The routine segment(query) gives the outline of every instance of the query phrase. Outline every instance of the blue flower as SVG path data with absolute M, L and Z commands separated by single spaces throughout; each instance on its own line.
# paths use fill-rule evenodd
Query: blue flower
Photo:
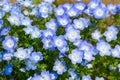
M 54 72 L 51 72 L 50 75 L 52 80 L 57 80 L 58 76 L 58 74 Z
M 19 48 L 18 48 L 16 52 L 14 54 L 15 57 L 18 58 L 20 59 L 18 60 L 23 60 L 27 58 L 29 58 L 30 54 L 27 53 L 26 49 L 24 49 L 21 47 Z
M 98 43 L 97 41 L 96 49 L 100 52 L 98 53 L 102 56 L 107 55 L 105 56 L 110 56 L 111 54 L 110 49 L 111 51 L 111 46 L 109 45 L 110 44 L 104 41 L 99 41 Z
M 118 45 L 116 45 L 114 49 L 111 49 L 111 53 L 113 57 L 118 58 L 120 58 L 120 46 Z
M 0 31 L 3 27 L 3 22 L 5 21 L 1 20 L 0 21 Z
M 31 24 L 33 20 L 29 20 L 31 19 L 29 17 L 25 17 L 25 19 L 24 17 L 21 23 L 22 25 L 27 26 L 31 26 Z
M 42 37 L 44 38 L 56 36 L 54 35 L 56 34 L 53 30 L 49 29 L 45 29 L 47 30 L 42 30 Z
M 48 71 L 42 71 L 40 76 L 43 78 L 40 80 L 52 80 L 51 77 L 50 72 Z
M 84 9 L 85 11 L 86 5 L 83 3 L 77 3 L 73 5 L 80 11 L 77 13 L 81 14 L 83 11 Z
M 35 70 L 36 68 L 36 63 L 34 61 L 30 60 L 26 60 L 25 62 L 26 68 L 26 70 L 29 70 L 27 71 L 31 70 Z
M 70 41 L 71 42 L 75 42 L 75 41 L 80 39 L 81 38 L 80 33 L 80 31 L 73 28 L 69 28 L 71 29 L 66 30 L 65 39 Z
M 34 26 L 29 26 L 25 28 L 22 29 L 25 31 L 25 34 L 29 34 L 33 32 Z
M 8 33 L 11 29 L 11 27 L 6 27 L 8 28 L 3 28 L 1 32 L 0 31 L 0 36 L 7 35 Z
M 61 75 L 62 74 L 67 71 L 67 69 L 65 61 L 62 61 L 56 60 L 54 65 L 53 68 L 54 71 L 57 71 L 57 74 Z
M 7 3 L 9 3 L 10 0 L 0 0 L 0 6 L 2 6 Z
M 84 52 L 77 49 L 73 49 L 75 50 L 72 50 L 71 54 L 68 55 L 68 57 L 71 61 L 73 64 L 80 63 L 81 63 L 84 56 Z
M 7 61 L 11 60 L 12 56 L 13 58 L 13 53 L 9 52 L 5 52 L 4 54 L 3 52 L 3 60 L 7 60 Z
M 113 15 L 117 14 L 117 5 L 113 4 L 108 4 L 107 7 L 110 13 Z
M 41 17 L 46 18 L 47 18 L 52 10 L 52 7 L 50 3 L 46 2 L 42 2 L 38 5 L 39 7 L 39 12 Z
M 66 27 L 71 21 L 71 19 L 66 15 L 62 15 L 64 16 L 57 17 L 57 20 L 60 26 L 61 25 L 62 27 Z
M 31 77 L 26 80 L 43 80 L 41 76 L 37 74 L 34 74 L 34 77 Z
M 55 0 L 44 0 L 44 2 L 47 2 L 52 4 Z
M 102 77 L 96 77 L 95 80 L 104 80 L 104 78 Z
M 75 30 L 76 29 L 78 29 L 83 30 L 83 29 L 88 27 L 88 24 L 85 18 L 80 18 L 78 19 L 74 19 L 73 21 Z
M 88 61 L 89 62 L 95 59 L 91 51 L 84 51 L 84 59 Z
M 88 75 L 84 75 L 83 77 L 82 75 L 82 80 L 92 80 L 90 76 Z
M 54 36 L 53 39 L 54 44 L 58 49 L 62 49 L 63 47 L 67 46 L 67 42 L 66 41 L 62 35 L 58 36 Z
M 103 37 L 102 36 L 99 30 L 95 30 L 94 33 L 93 31 L 91 35 L 92 39 L 99 40 Z
M 54 8 L 54 12 L 56 17 L 61 16 L 63 16 L 65 14 L 66 10 L 62 5 L 60 5 L 56 8 Z
M 17 39 L 13 36 L 6 36 L 4 42 L 3 40 L 2 44 L 4 48 L 4 49 L 9 50 L 14 50 L 16 48 L 17 44 Z
M 116 40 L 117 38 L 118 31 L 116 27 L 112 26 L 108 27 L 107 31 L 104 32 L 104 34 L 106 38 L 107 41 L 109 42 L 113 40 Z
M 54 31 L 55 33 L 58 28 L 58 24 L 56 20 L 55 19 L 51 19 L 48 23 L 47 21 L 46 24 L 45 24 L 48 30 L 49 29 L 50 29 Z
M 10 64 L 9 64 L 5 66 L 4 69 L 4 74 L 9 76 L 9 74 L 10 76 L 13 71 L 13 66 Z
M 0 10 L 0 19 L 2 19 L 4 17 L 5 13 L 3 10 Z
M 34 63 L 38 63 L 36 62 L 43 60 L 43 57 L 41 52 L 32 52 L 30 56 L 30 61 L 31 59 Z

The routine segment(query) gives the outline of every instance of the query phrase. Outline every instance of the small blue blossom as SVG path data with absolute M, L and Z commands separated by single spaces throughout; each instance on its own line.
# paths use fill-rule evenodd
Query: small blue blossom
M 104 78 L 102 77 L 96 77 L 95 80 L 104 80 Z
M 93 40 L 94 39 L 99 41 L 100 40 L 102 36 L 99 30 L 94 30 L 96 31 L 92 32 L 91 36 Z
M 82 80 L 92 80 L 90 76 L 88 75 L 84 75 L 83 77 L 82 75 Z
M 3 28 L 1 32 L 0 31 L 0 36 L 7 35 L 8 33 L 11 29 L 11 27 L 6 27 L 8 28 Z
M 62 74 L 67 71 L 67 69 L 65 61 L 62 61 L 56 60 L 54 65 L 53 68 L 54 71 L 57 71 L 57 74 L 61 75 Z
M 113 15 L 117 14 L 117 5 L 113 4 L 108 4 L 107 7 L 110 13 Z
M 10 76 L 13 71 L 13 66 L 10 64 L 9 64 L 5 66 L 4 69 L 4 74 L 9 76 L 9 74 Z
M 3 52 L 3 60 L 7 60 L 7 61 L 11 60 L 12 56 L 13 58 L 13 53 L 9 52 L 5 52 L 4 54 Z

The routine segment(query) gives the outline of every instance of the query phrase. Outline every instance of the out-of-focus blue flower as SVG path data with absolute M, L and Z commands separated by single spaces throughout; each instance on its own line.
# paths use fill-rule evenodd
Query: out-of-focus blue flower
M 54 71 L 57 71 L 57 74 L 61 75 L 62 74 L 67 71 L 67 69 L 65 61 L 62 61 L 56 60 L 54 65 L 53 68 Z
M 82 75 L 82 80 L 92 80 L 90 76 L 88 75 L 84 75 L 83 77 Z
M 58 74 L 54 72 L 51 72 L 50 75 L 52 80 L 57 80 Z
M 84 51 L 84 59 L 88 61 L 89 62 L 95 59 L 91 51 Z
M 10 0 L 0 0 L 0 6 L 4 6 L 3 5 L 10 2 Z
M 22 29 L 24 30 L 26 35 L 32 33 L 34 28 L 34 26 L 29 26 L 25 28 Z
M 0 31 L 3 27 L 3 22 L 4 22 L 1 18 L 0 20 Z
M 7 61 L 11 60 L 12 56 L 13 58 L 13 53 L 9 52 L 4 52 L 3 55 L 3 60 L 7 60 Z
M 28 54 L 31 54 L 33 50 L 33 46 L 29 46 L 29 47 L 25 49 Z
M 86 65 L 89 69 L 93 67 L 92 64 L 88 64 Z
M 86 5 L 83 3 L 77 3 L 73 5 L 79 10 L 79 14 L 81 14 L 83 11 L 84 9 L 85 11 Z
M 34 77 L 31 77 L 26 80 L 43 80 L 41 76 L 37 74 L 34 74 Z
M 31 21 L 29 17 L 26 17 L 22 19 L 21 25 L 27 26 L 31 26 L 31 25 L 33 21 L 32 19 Z
M 106 39 L 109 43 L 110 41 L 115 40 L 117 39 L 118 29 L 114 26 L 110 26 L 106 29 L 108 30 L 104 32 L 104 34 L 106 38 Z
M 34 63 L 38 63 L 36 62 L 43 60 L 43 57 L 41 52 L 32 52 L 30 56 L 30 60 L 34 62 Z
M 59 58 L 61 58 L 67 56 L 66 53 L 59 53 Z
M 113 4 L 108 4 L 107 7 L 110 13 L 113 15 L 117 14 L 117 5 Z
M 113 57 L 118 58 L 120 58 L 120 46 L 118 45 L 116 45 L 114 49 L 111 49 L 111 53 Z
M 102 77 L 96 77 L 95 80 L 104 80 L 104 78 Z
M 0 19 L 2 19 L 4 17 L 5 13 L 3 10 L 0 10 Z
M 63 7 L 67 9 L 68 11 L 73 5 L 74 4 L 66 3 L 62 5 L 64 6 Z
M 46 18 L 48 17 L 52 10 L 52 7 L 50 3 L 46 2 L 42 2 L 38 5 L 39 7 L 39 13 L 41 17 Z
M 2 44 L 4 48 L 4 49 L 9 50 L 14 50 L 16 48 L 17 44 L 17 39 L 13 36 L 6 36 L 2 43 Z
M 12 6 L 12 4 L 11 3 L 7 3 L 5 4 L 4 4 L 2 9 L 3 11 L 8 12 L 11 10 Z
M 6 27 L 8 28 L 3 28 L 1 32 L 0 31 L 0 36 L 7 35 L 8 33 L 11 29 L 11 27 Z
M 52 80 L 51 77 L 50 72 L 48 71 L 42 71 L 40 76 L 43 78 L 39 80 Z
M 32 1 L 33 0 L 17 0 L 18 3 L 21 3 L 19 4 L 25 7 L 32 7 L 33 6 Z
M 31 70 L 35 70 L 36 68 L 36 63 L 35 62 L 30 60 L 26 60 L 25 63 L 26 66 L 26 70 L 29 70 L 27 71 Z
M 21 47 L 19 48 L 18 48 L 16 52 L 14 54 L 15 57 L 18 58 L 20 59 L 18 60 L 23 60 L 27 58 L 29 58 L 30 54 L 27 53 L 26 49 L 24 49 Z
M 56 34 L 53 30 L 49 29 L 45 29 L 47 30 L 42 30 L 42 37 L 44 38 L 56 36 L 54 35 Z
M 56 20 L 55 19 L 51 19 L 48 23 L 47 21 L 46 24 L 45 24 L 48 30 L 49 29 L 50 29 L 54 31 L 55 33 L 58 28 L 58 24 Z
M 92 32 L 91 37 L 94 39 L 99 41 L 100 40 L 102 36 L 100 32 L 101 31 L 95 30 L 96 31 Z
M 10 64 L 9 64 L 5 66 L 4 69 L 4 74 L 7 75 L 11 75 L 11 74 L 13 71 L 13 66 Z
M 110 49 L 111 51 L 111 46 L 109 45 L 110 44 L 104 41 L 99 41 L 98 43 L 97 41 L 96 49 L 100 52 L 98 53 L 102 56 L 107 55 L 105 56 L 110 56 L 111 54 Z
M 73 49 L 75 50 L 72 50 L 71 54 L 68 55 L 68 57 L 71 61 L 73 64 L 81 63 L 84 56 L 84 52 L 77 49 Z
M 44 2 L 47 2 L 52 4 L 55 0 L 44 0 Z

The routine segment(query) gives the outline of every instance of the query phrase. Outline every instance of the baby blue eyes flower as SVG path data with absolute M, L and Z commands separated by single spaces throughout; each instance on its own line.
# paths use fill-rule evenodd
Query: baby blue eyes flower
M 44 0 L 44 2 L 47 2 L 52 4 L 55 0 Z
M 57 74 L 61 75 L 62 74 L 67 71 L 66 63 L 63 61 L 56 60 L 54 65 L 53 68 L 54 71 L 57 71 Z
M 3 40 L 2 44 L 4 48 L 4 49 L 9 50 L 14 50 L 16 47 L 17 43 L 17 39 L 15 37 L 11 36 L 7 36 L 6 35 L 5 40 Z
M 96 49 L 100 52 L 98 53 L 102 56 L 106 56 L 104 55 L 109 56 L 111 55 L 110 49 L 111 51 L 111 46 L 109 45 L 110 44 L 104 41 L 99 41 L 96 46 Z
M 43 57 L 41 52 L 32 52 L 30 56 L 30 60 L 34 61 L 34 63 L 38 63 L 36 62 L 43 60 Z
M 25 26 L 31 26 L 32 20 L 31 21 L 29 17 L 25 17 L 22 21 L 21 24 Z
M 7 35 L 8 33 L 11 29 L 11 27 L 6 27 L 8 28 L 3 28 L 1 32 L 0 31 L 0 36 Z
M 54 9 L 55 15 L 56 17 L 61 16 L 65 14 L 65 10 L 67 10 L 61 5 L 59 6 L 58 7 Z
M 88 75 L 84 75 L 83 77 L 82 75 L 82 80 L 92 80 L 90 76 Z
M 109 26 L 107 30 L 107 31 L 104 32 L 104 34 L 106 38 L 107 41 L 109 42 L 113 40 L 116 40 L 117 38 L 118 31 L 116 27 L 114 26 Z
M 9 74 L 10 76 L 13 71 L 13 66 L 10 64 L 9 64 L 5 66 L 4 70 L 4 74 L 9 76 Z
M 102 77 L 96 77 L 95 80 L 104 80 L 104 78 Z
M 91 37 L 96 40 L 100 40 L 100 39 L 102 36 L 100 32 L 101 31 L 95 30 L 96 31 L 92 32 Z
M 77 9 L 81 12 L 78 13 L 82 13 L 82 12 L 86 7 L 87 6 L 83 3 L 77 3 L 74 5 L 76 8 Z
M 3 10 L 0 10 L 0 19 L 2 19 L 4 17 L 5 13 Z
M 0 0 L 0 6 L 2 6 L 7 3 L 9 3 L 9 0 Z
M 68 57 L 71 61 L 73 64 L 80 63 L 81 63 L 84 56 L 84 52 L 77 49 L 73 49 L 75 50 L 72 50 L 71 54 L 68 55 Z
M 116 45 L 114 49 L 111 49 L 111 53 L 113 57 L 118 58 L 120 58 L 120 46 L 118 45 Z
M 13 58 L 13 53 L 9 52 L 5 52 L 4 54 L 3 52 L 3 60 L 7 60 L 7 61 L 11 60 L 12 56 Z
M 117 14 L 117 5 L 113 4 L 108 4 L 107 7 L 110 13 L 113 15 Z

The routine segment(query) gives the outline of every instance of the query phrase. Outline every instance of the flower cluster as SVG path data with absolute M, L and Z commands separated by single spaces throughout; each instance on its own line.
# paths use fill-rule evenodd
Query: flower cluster
M 72 4 L 68 3 L 62 4 L 57 6 L 53 3 L 56 0 L 44 0 L 38 4 L 33 4 L 31 0 L 17 0 L 16 4 L 12 4 L 9 0 L 0 0 L 0 62 L 2 66 L 0 66 L 0 76 L 2 76 L 0 80 L 7 79 L 6 76 L 10 78 L 11 74 L 15 80 L 19 80 L 23 75 L 24 79 L 22 80 L 78 80 L 82 79 L 83 80 L 119 80 L 120 78 L 112 77 L 111 79 L 111 74 L 106 72 L 108 65 L 113 64 L 117 66 L 117 64 L 120 71 L 120 43 L 120 4 L 110 4 L 106 5 L 101 2 L 101 0 L 92 0 L 87 4 L 83 3 L 82 0 L 77 0 L 77 3 Z M 106 19 L 112 17 L 114 23 L 110 25 L 107 24 Z M 105 70 L 100 69 L 102 66 Z M 104 62 L 107 61 L 107 63 Z

